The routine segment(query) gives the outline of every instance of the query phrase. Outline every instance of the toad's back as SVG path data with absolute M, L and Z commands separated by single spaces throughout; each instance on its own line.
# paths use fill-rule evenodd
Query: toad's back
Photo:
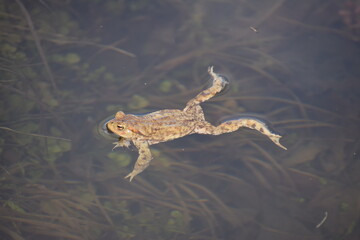
M 196 120 L 189 114 L 180 110 L 174 109 L 168 110 L 162 110 L 147 114 L 135 116 L 136 115 L 125 115 L 123 120 L 129 128 L 133 129 L 138 131 L 138 139 L 150 141 L 151 144 L 170 140 L 184 136 L 192 133 L 192 132 L 196 126 Z

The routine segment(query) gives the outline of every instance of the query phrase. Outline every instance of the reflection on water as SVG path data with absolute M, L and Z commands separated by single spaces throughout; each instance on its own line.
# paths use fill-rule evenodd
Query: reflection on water
M 1 25 L 0 136 L 0 239 L 278 239 L 359 239 L 359 198 L 359 80 L 358 7 L 358 1 L 288 1 L 284 0 L 260 1 L 142 1 L 37 1 L 7 0 L 0 3 Z M 138 155 L 133 149 L 111 149 L 112 135 L 99 136 L 105 118 L 119 110 L 137 114 L 162 109 L 180 108 L 206 86 L 206 68 L 211 65 L 226 75 L 231 83 L 230 89 L 203 105 L 207 119 L 213 123 L 225 116 L 254 112 L 265 116 L 277 130 L 285 132 L 284 143 L 289 151 L 278 149 L 254 131 L 246 130 L 214 137 L 195 135 L 154 146 L 152 165 L 131 183 L 123 179 Z M 36 134 L 71 139 L 71 143 L 58 139 L 40 137 Z

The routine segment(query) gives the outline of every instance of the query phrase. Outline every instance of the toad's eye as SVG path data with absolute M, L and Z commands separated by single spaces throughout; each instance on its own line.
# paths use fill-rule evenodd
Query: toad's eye
M 117 129 L 120 130 L 124 130 L 125 127 L 122 125 L 117 125 Z

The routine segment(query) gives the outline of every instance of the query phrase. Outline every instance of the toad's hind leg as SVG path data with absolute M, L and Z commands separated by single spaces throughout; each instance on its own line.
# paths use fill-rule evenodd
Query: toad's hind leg
M 199 123 L 198 127 L 195 130 L 196 133 L 203 134 L 208 134 L 217 135 L 232 132 L 237 130 L 242 127 L 244 127 L 257 130 L 258 131 L 266 136 L 273 142 L 278 146 L 286 150 L 288 149 L 279 142 L 281 136 L 273 132 L 268 128 L 267 124 L 260 120 L 255 118 L 249 117 L 244 117 L 239 119 L 231 120 L 222 123 L 218 126 L 214 126 L 207 122 L 206 121 Z
M 139 154 L 138 158 L 135 164 L 133 171 L 124 178 L 129 178 L 130 181 L 137 175 L 146 169 L 149 165 L 152 158 L 151 152 L 149 148 L 149 144 L 147 142 L 143 141 L 133 141 L 134 144 L 138 150 Z
M 207 89 L 206 89 L 201 92 L 195 97 L 189 101 L 184 109 L 185 112 L 189 112 L 197 110 L 197 106 L 201 103 L 205 101 L 206 101 L 214 96 L 222 90 L 228 82 L 222 77 L 213 71 L 213 67 L 209 67 L 208 72 L 212 78 L 213 81 L 212 86 Z

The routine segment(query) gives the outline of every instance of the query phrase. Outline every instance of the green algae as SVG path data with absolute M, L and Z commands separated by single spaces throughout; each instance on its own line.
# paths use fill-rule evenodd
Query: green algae
M 111 159 L 115 162 L 117 167 L 122 168 L 122 167 L 126 167 L 130 164 L 132 159 L 130 155 L 126 153 L 123 153 L 111 152 L 107 154 L 107 157 Z
M 128 104 L 128 106 L 127 106 L 129 110 L 137 110 L 142 109 L 148 106 L 149 105 L 149 101 L 144 97 L 136 94 L 132 96 L 131 100 Z

